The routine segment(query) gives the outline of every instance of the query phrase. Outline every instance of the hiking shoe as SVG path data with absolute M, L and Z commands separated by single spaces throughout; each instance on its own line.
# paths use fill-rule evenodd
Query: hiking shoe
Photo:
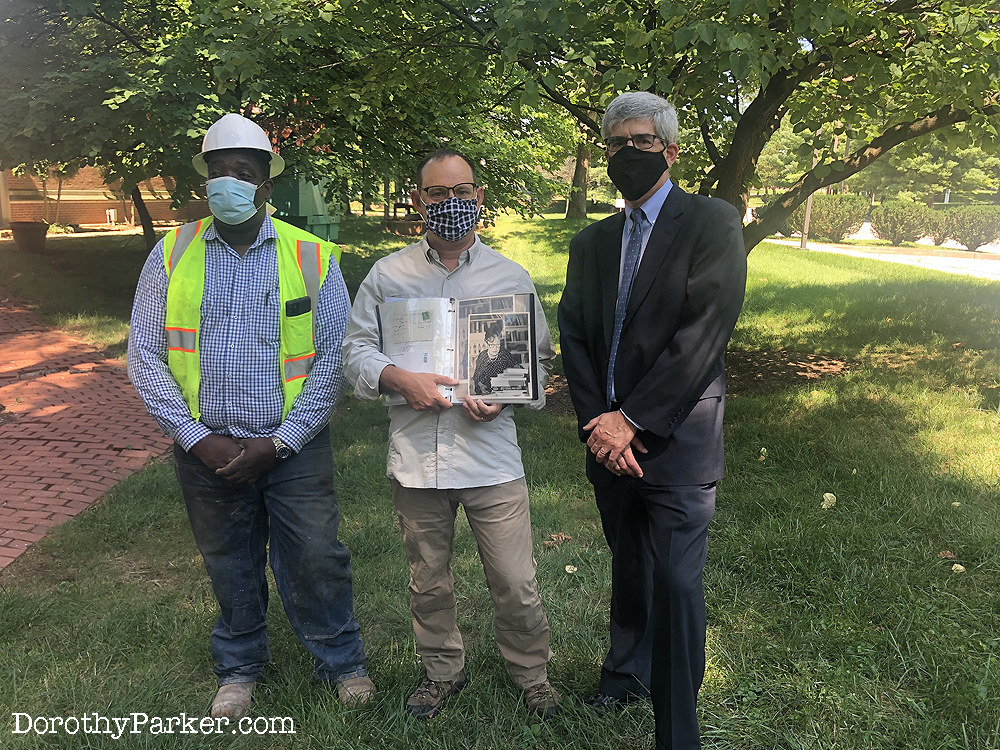
M 444 681 L 435 681 L 425 678 L 414 692 L 409 696 L 405 707 L 408 713 L 420 720 L 424 720 L 432 718 L 439 714 L 446 699 L 462 690 L 469 683 L 463 669 L 452 680 Z
M 220 686 L 212 705 L 210 713 L 211 718 L 227 718 L 235 722 L 248 715 L 250 711 L 252 693 L 256 682 L 238 682 Z
M 375 694 L 376 689 L 371 679 L 366 675 L 356 677 L 343 679 L 336 683 L 336 687 L 339 699 L 345 705 L 360 705 L 369 702 Z
M 524 698 L 528 711 L 542 719 L 552 718 L 560 712 L 561 697 L 547 680 L 541 683 L 531 686 L 524 690 Z

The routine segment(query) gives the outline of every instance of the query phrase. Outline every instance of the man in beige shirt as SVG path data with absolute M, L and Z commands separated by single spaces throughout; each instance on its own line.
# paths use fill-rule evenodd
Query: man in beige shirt
M 445 149 L 429 154 L 418 167 L 412 200 L 428 225 L 424 239 L 376 262 L 358 291 L 343 348 L 346 374 L 358 397 L 372 400 L 392 391 L 403 396 L 407 405 L 389 406 L 390 430 L 387 468 L 410 569 L 411 610 L 418 649 L 427 675 L 405 706 L 419 720 L 438 715 L 446 698 L 466 686 L 463 640 L 457 626 L 454 581 L 450 565 L 456 514 L 461 503 L 476 539 L 495 610 L 495 637 L 513 681 L 522 689 L 528 710 L 546 718 L 558 712 L 561 698 L 548 682 L 546 666 L 550 656 L 548 625 L 535 576 L 528 494 L 511 408 L 467 396 L 463 405 L 452 405 L 437 387 L 459 383 L 445 376 L 401 370 L 380 350 L 376 306 L 393 298 L 463 298 L 535 292 L 529 273 L 482 243 L 474 230 L 483 199 L 483 188 L 476 184 L 475 163 L 456 151 Z M 547 379 L 554 353 L 545 318 L 535 295 L 540 387 Z

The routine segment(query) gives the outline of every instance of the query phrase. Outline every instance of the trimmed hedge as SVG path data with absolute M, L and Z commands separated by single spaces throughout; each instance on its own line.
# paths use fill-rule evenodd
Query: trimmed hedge
M 984 245 L 1000 240 L 1000 206 L 986 205 L 969 205 L 951 209 L 947 211 L 945 224 L 948 236 L 964 246 L 970 251 L 974 251 Z
M 949 209 L 941 210 L 928 209 L 928 223 L 925 234 L 932 239 L 935 246 L 941 246 L 949 237 L 949 226 L 948 219 Z
M 809 236 L 835 241 L 840 241 L 859 230 L 863 223 L 869 208 L 869 203 L 866 197 L 858 195 L 814 195 L 810 219 Z M 786 223 L 790 230 L 802 230 L 805 213 L 805 203 L 801 203 L 792 213 Z
M 893 245 L 900 245 L 903 241 L 913 242 L 928 233 L 932 221 L 931 210 L 922 204 L 900 201 L 888 201 L 876 207 L 871 213 L 871 224 L 873 232 L 878 238 L 891 241 Z

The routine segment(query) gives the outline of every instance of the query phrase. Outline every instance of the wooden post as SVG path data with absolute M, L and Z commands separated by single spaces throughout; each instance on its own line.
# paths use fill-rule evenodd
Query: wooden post
M 808 235 L 813 199 L 813 192 L 807 198 L 803 224 L 800 242 L 800 249 L 807 249 Z M 812 165 L 814 169 L 818 162 L 818 151 L 815 148 Z M 818 130 L 817 135 L 820 135 Z

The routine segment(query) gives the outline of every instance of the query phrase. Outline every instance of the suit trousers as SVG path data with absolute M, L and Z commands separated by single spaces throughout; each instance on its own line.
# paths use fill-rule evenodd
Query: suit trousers
M 524 478 L 497 485 L 458 489 L 416 489 L 403 487 L 393 478 L 391 482 L 410 571 L 411 610 L 418 651 L 430 680 L 448 681 L 464 668 L 464 645 L 457 623 L 454 584 L 451 563 L 457 508 L 462 504 L 476 541 L 493 603 L 495 637 L 513 681 L 523 690 L 547 679 L 546 664 L 551 657 L 548 622 L 543 608 L 535 575 L 528 493 Z
M 706 615 L 702 577 L 707 551 L 707 529 L 715 510 L 716 484 L 684 486 L 653 486 L 633 478 L 617 477 L 605 488 L 594 488 L 606 538 L 612 553 L 611 646 L 602 668 L 600 692 L 622 699 L 651 697 L 655 717 L 657 750 L 696 750 L 700 744 L 696 706 L 705 668 Z

